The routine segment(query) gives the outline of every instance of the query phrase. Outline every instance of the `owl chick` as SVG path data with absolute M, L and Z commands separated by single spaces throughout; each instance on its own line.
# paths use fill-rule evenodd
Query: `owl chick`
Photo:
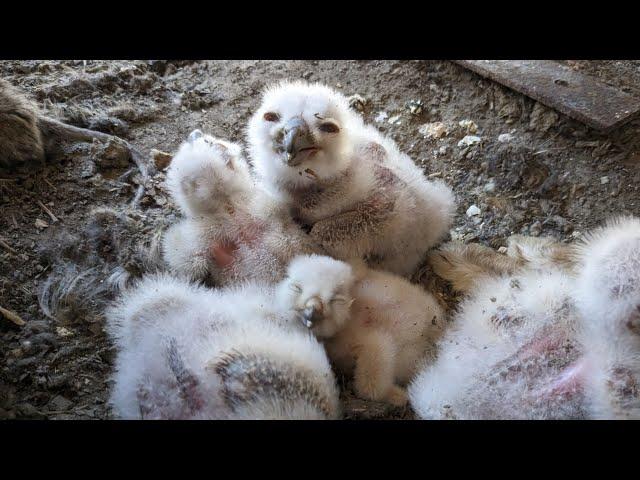
M 580 338 L 585 350 L 584 372 L 585 388 L 589 393 L 586 397 L 591 418 L 604 419 L 640 419 L 640 218 L 626 217 L 614 221 L 592 233 L 579 249 L 581 271 L 577 280 L 576 301 L 582 322 Z
M 192 280 L 207 280 L 216 285 L 223 285 L 249 279 L 277 281 L 281 277 L 288 262 L 295 254 L 315 252 L 320 250 L 312 241 L 267 194 L 255 186 L 246 161 L 239 145 L 220 140 L 195 130 L 173 158 L 167 173 L 167 183 L 172 196 L 186 217 L 166 231 L 163 243 L 163 255 L 171 270 Z
M 613 223 L 596 233 L 583 246 L 566 246 L 544 239 L 511 237 L 507 258 L 479 245 L 449 244 L 429 256 L 436 273 L 452 282 L 454 287 L 467 293 L 450 327 L 439 344 L 437 360 L 425 365 L 409 387 L 410 402 L 421 418 L 513 419 L 638 418 L 638 394 L 640 341 L 633 325 L 640 299 L 640 223 L 635 219 L 626 219 Z M 623 289 L 624 295 L 615 295 Z
M 333 419 L 339 416 L 338 389 L 324 350 L 313 336 L 295 322 L 291 314 L 282 314 L 273 308 L 273 288 L 255 283 L 218 290 L 210 290 L 167 275 L 157 275 L 145 278 L 107 311 L 108 330 L 118 349 L 111 402 L 117 416 L 127 419 Z
M 403 275 L 409 275 L 422 259 L 426 251 L 440 240 L 448 231 L 455 208 L 452 191 L 442 182 L 430 182 L 409 157 L 401 152 L 395 142 L 364 122 L 358 114 L 350 110 L 347 99 L 341 94 L 324 85 L 299 82 L 285 82 L 266 91 L 261 105 L 249 122 L 247 132 L 250 155 L 261 183 L 290 211 L 293 218 L 308 229 L 312 238 L 325 248 L 330 255 L 340 259 L 365 258 L 371 266 Z
M 417 286 L 396 275 L 368 268 L 360 259 L 350 264 L 320 255 L 297 256 L 289 265 L 286 278 L 277 287 L 277 299 L 281 309 L 296 312 L 300 320 L 322 341 L 333 364 L 341 371 L 354 376 L 356 393 L 363 398 L 388 402 L 395 405 L 404 405 L 407 401 L 406 391 L 400 386 L 410 380 L 424 357 L 433 355 L 433 347 L 444 326 L 444 314 L 434 297 Z

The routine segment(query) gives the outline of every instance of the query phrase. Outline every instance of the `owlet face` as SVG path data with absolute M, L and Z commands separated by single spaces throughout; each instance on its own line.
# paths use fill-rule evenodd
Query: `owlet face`
M 249 139 L 257 169 L 279 175 L 289 180 L 311 183 L 320 179 L 331 177 L 342 171 L 348 159 L 345 158 L 345 147 L 348 143 L 348 133 L 342 96 L 326 87 L 302 84 L 286 84 L 267 93 L 261 106 L 251 119 L 249 127 Z
M 296 319 L 320 338 L 330 337 L 343 327 L 350 315 L 350 311 L 353 300 L 351 292 L 354 282 L 354 278 L 351 267 L 345 263 L 325 256 L 313 255 L 306 255 L 295 258 L 288 267 L 288 275 L 279 285 L 277 291 L 278 301 L 283 308 L 293 313 Z

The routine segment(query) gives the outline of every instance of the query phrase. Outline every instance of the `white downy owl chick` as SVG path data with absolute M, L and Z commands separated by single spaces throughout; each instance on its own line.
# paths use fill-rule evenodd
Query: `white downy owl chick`
M 174 157 L 167 173 L 167 184 L 174 199 L 186 218 L 174 225 L 166 232 L 163 244 L 163 255 L 172 271 L 192 280 L 209 280 L 218 286 L 251 279 L 277 281 L 283 273 L 289 260 L 296 254 L 315 252 L 319 250 L 310 239 L 271 198 L 255 185 L 239 145 L 216 139 L 196 129 Z
M 412 273 L 429 248 L 436 244 L 448 231 L 455 207 L 452 191 L 442 181 L 430 182 L 410 158 L 399 150 L 395 142 L 364 122 L 361 116 L 349 109 L 345 96 L 323 85 L 300 82 L 285 82 L 265 91 L 261 105 L 249 122 L 247 132 L 250 154 L 260 182 L 287 207 L 296 221 L 310 229 L 310 234 L 331 256 L 344 260 L 363 257 L 372 266 L 406 276 Z
M 401 386 L 410 380 L 423 359 L 432 355 L 434 346 L 444 327 L 445 321 L 443 312 L 434 297 L 415 285 L 396 275 L 367 268 L 361 260 L 352 261 L 352 265 L 326 256 L 308 255 L 296 257 L 289 266 L 286 279 L 281 282 L 277 290 L 278 303 L 281 309 L 295 311 L 303 323 L 322 341 L 333 364 L 341 371 L 354 376 L 356 393 L 363 398 L 387 402 L 396 405 L 404 405 L 407 401 L 406 391 Z
M 577 283 L 577 303 L 584 328 L 580 338 L 585 347 L 585 381 L 589 392 L 587 396 L 588 406 L 592 418 L 603 419 L 640 419 L 640 219 L 628 217 L 618 219 L 592 233 L 580 248 L 581 270 Z
M 110 400 L 117 416 L 127 419 L 333 419 L 339 416 L 338 390 L 327 356 L 321 344 L 288 313 L 282 315 L 274 309 L 273 287 L 252 283 L 219 290 L 210 290 L 167 275 L 158 275 L 144 278 L 135 288 L 128 291 L 107 312 L 108 329 L 118 349 L 114 376 L 115 384 Z
M 635 286 L 619 298 L 610 293 L 638 283 L 640 279 L 640 258 L 640 232 L 638 220 L 625 220 L 599 232 L 582 247 L 565 246 L 542 239 L 514 237 L 510 240 L 509 257 L 504 257 L 483 246 L 449 244 L 429 256 L 436 273 L 452 282 L 454 287 L 468 294 L 439 345 L 436 362 L 424 366 L 409 388 L 410 402 L 421 418 L 507 419 L 638 418 L 638 381 L 640 346 L 633 324 L 640 300 L 640 290 Z

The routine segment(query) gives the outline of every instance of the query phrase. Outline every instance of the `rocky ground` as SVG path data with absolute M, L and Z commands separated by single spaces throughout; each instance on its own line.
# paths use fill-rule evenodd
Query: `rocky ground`
M 432 178 L 444 178 L 458 195 L 458 214 L 450 237 L 500 247 L 510 234 L 553 235 L 571 242 L 614 214 L 640 214 L 640 120 L 604 136 L 533 101 L 445 61 L 184 61 L 0 61 L 0 76 L 25 90 L 48 114 L 72 124 L 119 135 L 151 158 L 151 149 L 173 152 L 190 131 L 197 127 L 221 137 L 243 141 L 243 128 L 259 100 L 260 89 L 275 80 L 300 78 L 324 82 L 349 95 L 360 94 L 362 115 L 396 140 Z M 49 319 L 38 300 L 59 256 L 83 256 L 81 247 L 74 248 L 73 236 L 87 227 L 91 207 L 105 206 L 122 207 L 133 198 L 139 178 L 132 166 L 99 145 L 83 145 L 67 152 L 64 162 L 30 173 L 0 173 L 0 306 L 18 314 L 26 322 L 21 326 L 0 315 L 0 418 L 102 419 L 112 417 L 106 402 L 114 353 L 105 335 L 100 315 L 72 314 Z M 164 175 L 161 170 L 153 178 L 133 217 L 141 237 L 131 238 L 130 243 L 141 241 L 159 226 L 176 220 L 176 212 L 163 187 Z M 640 97 L 640 62 L 567 62 L 571 66 Z M 342 380 L 347 418 L 413 418 L 409 409 L 393 409 L 354 398 L 347 380 Z M 416 278 L 447 300 L 447 292 L 423 269 Z M 54 242 L 62 233 L 73 239 L 64 245 Z

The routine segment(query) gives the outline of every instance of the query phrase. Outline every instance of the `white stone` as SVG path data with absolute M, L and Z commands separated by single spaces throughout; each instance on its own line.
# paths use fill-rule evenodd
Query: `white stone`
M 48 223 L 38 218 L 38 219 L 35 220 L 35 225 L 36 227 L 41 229 L 46 228 L 49 226 Z
M 435 138 L 437 139 L 447 135 L 447 130 L 445 126 L 442 122 L 425 123 L 418 129 L 419 133 L 423 135 L 426 138 Z
M 467 135 L 462 139 L 458 142 L 458 147 L 464 147 L 474 145 L 481 142 L 481 137 L 471 135 Z
M 470 133 L 476 133 L 478 129 L 476 123 L 471 120 L 463 120 L 459 122 L 459 126 L 465 129 Z
M 466 214 L 468 217 L 472 217 L 475 216 L 480 215 L 481 211 L 476 205 L 472 205 L 467 209 Z
M 459 232 L 455 230 L 450 230 L 450 234 L 452 242 L 453 241 L 461 241 L 464 239 L 464 235 Z
M 498 141 L 501 143 L 507 143 L 511 141 L 514 137 L 512 134 L 508 133 L 503 133 L 505 134 L 500 134 L 498 137 Z
M 388 118 L 388 114 L 386 112 L 382 111 L 378 113 L 378 114 L 375 118 L 375 122 L 379 122 L 377 123 L 383 122 Z
M 483 191 L 487 193 L 491 193 L 495 191 L 496 186 L 494 181 L 492 180 L 491 180 L 483 187 Z

